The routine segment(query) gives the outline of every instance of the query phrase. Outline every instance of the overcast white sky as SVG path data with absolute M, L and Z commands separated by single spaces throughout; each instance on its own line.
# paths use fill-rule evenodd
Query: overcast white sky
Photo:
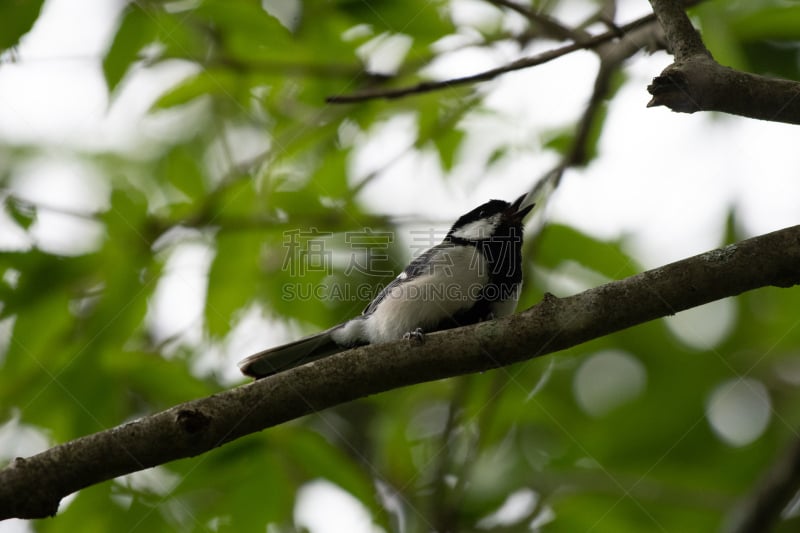
M 796 224 L 800 218 L 800 154 L 797 127 L 706 113 L 676 114 L 662 108 L 646 109 L 648 84 L 671 60 L 662 53 L 651 56 L 637 56 L 626 69 L 629 80 L 611 104 L 597 159 L 585 170 L 569 171 L 545 211 L 547 220 L 567 223 L 599 237 L 627 236 L 631 251 L 648 268 L 711 249 L 719 244 L 725 214 L 733 205 L 745 233 L 754 235 Z M 107 206 L 108 185 L 70 153 L 74 150 L 145 151 L 179 130 L 173 115 L 145 116 L 145 111 L 162 90 L 191 71 L 191 66 L 174 63 L 133 76 L 110 106 L 99 60 L 116 26 L 115 18 L 124 4 L 118 0 L 49 0 L 41 18 L 20 46 L 16 61 L 0 64 L 0 142 L 11 144 L 47 144 L 49 156 L 20 169 L 12 182 L 17 193 L 49 205 L 90 212 Z M 527 190 L 556 160 L 553 154 L 536 149 L 544 133 L 564 126 L 579 116 L 591 89 L 597 62 L 590 52 L 579 52 L 536 68 L 511 74 L 484 85 L 488 106 L 500 112 L 496 118 L 470 121 L 470 137 L 453 175 L 446 180 L 436 179 L 437 168 L 430 158 L 414 156 L 402 158 L 363 191 L 363 202 L 376 212 L 400 215 L 418 214 L 428 220 L 449 220 L 492 197 L 510 200 Z M 162 310 L 163 316 L 175 316 L 179 327 L 197 320 L 198 287 L 211 255 L 201 245 L 186 252 L 174 266 L 183 282 L 163 286 L 162 301 L 191 303 L 183 308 Z M 73 253 L 92 248 L 101 237 L 97 228 L 79 219 L 42 213 L 36 230 L 40 245 Z M 392 157 L 391 149 L 410 135 L 408 119 L 401 117 L 367 141 L 352 165 L 357 176 Z M 512 50 L 500 47 L 490 53 L 466 51 L 438 65 L 436 71 L 463 74 L 512 59 Z M 519 156 L 501 163 L 486 176 L 476 161 L 506 139 L 520 146 Z M 12 230 L 0 214 L 0 249 L 30 245 L 28 238 Z M 462 0 L 459 9 L 464 20 L 484 16 L 485 5 L 475 0 Z M 642 0 L 622 2 L 621 22 L 643 14 L 649 6 Z M 581 13 L 580 1 L 573 1 L 561 14 L 566 20 Z M 714 335 L 731 323 L 721 306 L 709 315 L 724 316 Z M 264 342 L 263 333 L 243 344 L 255 346 Z M 17 527 L 4 522 L 0 532 Z M 234 351 L 242 356 L 245 350 L 239 345 Z

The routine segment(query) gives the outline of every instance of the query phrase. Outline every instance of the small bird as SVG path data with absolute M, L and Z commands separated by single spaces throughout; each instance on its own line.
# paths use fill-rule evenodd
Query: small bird
M 244 359 L 237 365 L 245 375 L 261 378 L 361 345 L 380 343 L 405 338 L 423 340 L 425 333 L 463 326 L 508 315 L 515 310 L 522 284 L 522 262 L 523 220 L 535 204 L 523 205 L 525 194 L 511 204 L 501 200 L 491 200 L 461 216 L 451 228 L 441 243 L 429 249 L 415 259 L 371 301 L 360 316 L 321 332 L 287 344 L 265 350 Z

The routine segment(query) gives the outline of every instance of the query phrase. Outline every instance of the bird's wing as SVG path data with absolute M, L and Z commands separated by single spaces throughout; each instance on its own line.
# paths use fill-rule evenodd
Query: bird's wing
M 342 325 L 339 325 L 319 333 L 305 337 L 293 342 L 265 350 L 249 356 L 238 363 L 240 370 L 246 375 L 257 378 L 261 378 L 284 371 L 347 349 L 336 344 L 331 337 L 331 333 Z
M 368 315 L 373 313 L 381 301 L 396 287 L 401 284 L 425 274 L 431 273 L 432 267 L 431 259 L 437 254 L 441 252 L 444 246 L 440 244 L 429 249 L 412 261 L 399 275 L 383 288 L 380 292 L 365 308 L 361 314 Z

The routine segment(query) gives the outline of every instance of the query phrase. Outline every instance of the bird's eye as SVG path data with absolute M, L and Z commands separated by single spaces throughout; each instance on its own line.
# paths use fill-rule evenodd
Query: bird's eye
M 485 216 L 485 210 L 480 210 L 478 214 L 478 217 L 481 218 Z

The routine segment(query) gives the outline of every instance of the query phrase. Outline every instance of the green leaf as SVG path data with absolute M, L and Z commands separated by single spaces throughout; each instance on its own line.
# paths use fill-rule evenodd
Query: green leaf
M 544 147 L 557 151 L 559 154 L 564 155 L 570 150 L 574 143 L 575 137 L 575 131 L 571 128 L 559 129 L 561 130 L 542 136 L 546 139 L 543 144 Z
M 312 194 L 316 197 L 335 198 L 341 198 L 346 197 L 349 190 L 347 175 L 347 166 L 350 150 L 333 148 L 330 152 L 328 152 L 309 182 Z
M 202 160 L 202 154 L 197 153 L 188 146 L 180 145 L 172 149 L 163 160 L 160 171 L 169 183 L 184 194 L 193 202 L 201 198 L 206 191 L 204 171 L 201 166 Z
M 283 450 L 270 446 L 271 438 L 286 432 L 286 427 L 277 427 L 269 431 L 232 442 L 203 456 L 202 460 L 193 459 L 175 462 L 171 465 L 180 476 L 182 481 L 173 493 L 198 522 L 209 523 L 215 520 L 221 523 L 220 531 L 262 531 L 275 528 L 277 524 L 287 524 L 291 523 L 295 493 L 293 489 L 301 480 L 291 474 L 292 466 Z
M 5 207 L 7 212 L 17 224 L 26 230 L 36 221 L 36 211 L 34 205 L 24 202 L 22 202 L 10 196 L 8 196 L 5 201 Z
M 493 150 L 487 159 L 485 166 L 488 168 L 492 166 L 502 160 L 509 152 L 508 146 L 502 146 Z
M 109 349 L 105 351 L 103 358 L 103 367 L 108 373 L 109 378 L 125 383 L 131 394 L 135 394 L 139 400 L 148 406 L 148 411 L 155 412 L 185 401 L 209 395 L 219 391 L 219 387 L 197 379 L 191 372 L 186 358 L 167 359 L 148 352 Z
M 83 319 L 84 327 L 94 332 L 86 342 L 86 349 L 101 351 L 106 343 L 123 343 L 133 337 L 144 318 L 149 297 L 155 289 L 159 270 L 151 261 L 151 236 L 148 229 L 147 206 L 144 196 L 134 190 L 117 190 L 112 193 L 110 209 L 103 215 L 108 236 L 98 255 L 100 265 L 110 266 L 101 270 L 103 289 L 97 301 Z
M 43 367 L 58 367 L 50 362 L 62 355 L 50 349 L 53 344 L 53 338 L 68 331 L 73 321 L 68 311 L 69 299 L 63 287 L 59 284 L 30 287 L 35 280 L 45 280 L 45 276 L 35 275 L 28 271 L 23 271 L 19 281 L 29 287 L 23 288 L 15 295 L 18 300 L 20 296 L 35 296 L 28 300 L 18 301 L 11 300 L 13 310 L 17 312 L 11 341 L 3 361 L 3 377 L 14 376 L 13 382 L 0 389 L 3 395 L 9 395 L 3 405 L 12 405 L 21 401 L 29 383 L 28 379 L 33 380 L 37 379 L 36 374 Z M 48 324 L 47 335 L 43 335 L 41 324 Z M 54 273 L 58 263 L 52 262 L 48 264 Z M 10 301 L 4 298 L 4 303 Z
M 153 109 L 165 109 L 184 104 L 196 98 L 213 95 L 228 96 L 237 92 L 240 84 L 240 78 L 230 70 L 221 69 L 206 69 L 185 79 L 159 97 L 153 105 Z
M 248 0 L 203 0 L 193 12 L 193 15 L 212 23 L 223 32 L 238 32 L 256 34 L 260 33 L 265 44 L 286 44 L 290 33 L 276 18 L 271 15 L 262 7 L 260 2 Z
M 455 161 L 455 156 L 465 136 L 464 132 L 459 125 L 464 116 L 480 102 L 468 91 L 459 91 L 460 95 L 443 98 L 441 94 L 425 95 L 415 99 L 412 103 L 417 114 L 418 130 L 417 147 L 427 146 L 431 142 L 438 152 L 443 169 L 447 171 L 452 169 Z
M 94 272 L 95 255 L 75 257 L 58 257 L 34 249 L 27 252 L 5 252 L 0 255 L 0 274 L 10 270 L 20 273 L 13 286 L 0 283 L 3 306 L 0 319 L 18 313 L 24 314 L 28 309 L 41 301 L 53 297 L 55 293 L 65 293 L 81 286 Z
M 756 10 L 731 13 L 730 28 L 737 38 L 748 41 L 759 40 L 776 40 L 795 41 L 800 40 L 800 6 L 787 3 L 783 5 L 759 6 Z
M 800 79 L 800 63 L 798 59 L 800 55 L 800 41 L 787 42 L 783 41 L 757 41 L 743 45 L 743 52 L 749 64 L 753 65 L 754 72 L 770 76 L 793 80 Z
M 35 530 L 47 533 L 58 533 L 70 531 L 79 531 L 87 533 L 101 533 L 111 531 L 124 531 L 133 523 L 150 531 L 172 531 L 189 528 L 188 523 L 178 521 L 179 514 L 172 509 L 154 513 L 154 508 L 163 503 L 163 496 L 141 493 L 120 487 L 117 482 L 106 482 L 83 489 L 76 494 L 75 500 L 58 513 L 58 520 L 40 520 Z M 185 504 L 176 499 L 171 499 L 182 511 L 186 510 Z M 104 512 L 97 512 L 100 508 Z
M 342 449 L 332 445 L 316 432 L 305 430 L 293 431 L 286 440 L 282 439 L 277 440 L 273 443 L 285 453 L 287 458 L 295 463 L 305 470 L 309 478 L 323 477 L 333 482 L 360 500 L 365 506 L 373 511 L 377 511 L 378 507 L 375 497 L 375 492 L 372 480 L 364 471 L 357 462 L 344 453 Z
M 742 41 L 738 39 L 730 25 L 730 17 L 724 13 L 720 13 L 720 7 L 709 4 L 705 5 L 701 4 L 695 9 L 699 17 L 703 41 L 706 46 L 720 64 L 741 70 L 748 71 L 752 69 L 747 62 L 742 50 Z
M 120 26 L 108 51 L 103 59 L 103 70 L 109 91 L 113 92 L 130 67 L 139 58 L 139 53 L 144 46 L 154 41 L 157 33 L 156 28 L 153 23 L 153 15 L 145 11 L 141 4 L 135 2 L 128 5 L 122 19 Z
M 295 45 L 305 55 L 306 60 L 331 66 L 344 65 L 356 66 L 356 49 L 374 36 L 374 32 L 370 28 L 366 28 L 364 34 L 355 38 L 350 34 L 346 39 L 347 32 L 356 26 L 361 25 L 365 21 L 355 20 L 344 13 L 334 4 L 329 2 L 305 2 L 303 6 L 303 16 L 295 34 L 296 39 Z M 313 22 L 322 20 L 326 23 L 321 27 Z M 352 72 L 347 80 L 352 81 Z M 343 69 L 346 74 L 348 69 Z
M 393 0 L 379 0 L 371 2 L 351 1 L 340 2 L 340 7 L 355 20 L 373 26 L 377 35 L 385 31 L 408 34 L 413 37 L 415 42 L 412 53 L 425 51 L 429 45 L 447 35 L 453 33 L 455 29 L 445 7 L 446 3 L 439 0 L 408 0 L 404 2 L 397 2 Z
M 443 168 L 447 171 L 451 170 L 455 162 L 455 157 L 462 142 L 465 137 L 465 133 L 457 129 L 452 129 L 436 137 L 432 140 L 438 151 Z
M 0 52 L 18 43 L 19 39 L 30 30 L 39 15 L 42 4 L 42 0 L 4 0 L 0 5 Z
M 565 260 L 573 260 L 611 279 L 620 279 L 637 273 L 639 269 L 636 264 L 622 249 L 620 243 L 600 241 L 567 226 L 555 224 L 549 224 L 543 231 L 537 246 L 536 263 L 555 270 Z
M 222 336 L 230 330 L 237 312 L 246 306 L 254 299 L 259 283 L 259 271 L 262 241 L 259 235 L 249 232 L 225 233 L 218 234 L 216 241 L 216 254 L 210 269 L 205 314 L 206 325 L 210 334 L 214 336 Z
M 252 220 L 267 218 L 270 213 L 263 198 L 258 196 L 251 180 L 246 177 L 241 177 L 227 183 L 215 192 L 216 196 L 215 209 L 213 216 L 225 220 L 229 219 Z

